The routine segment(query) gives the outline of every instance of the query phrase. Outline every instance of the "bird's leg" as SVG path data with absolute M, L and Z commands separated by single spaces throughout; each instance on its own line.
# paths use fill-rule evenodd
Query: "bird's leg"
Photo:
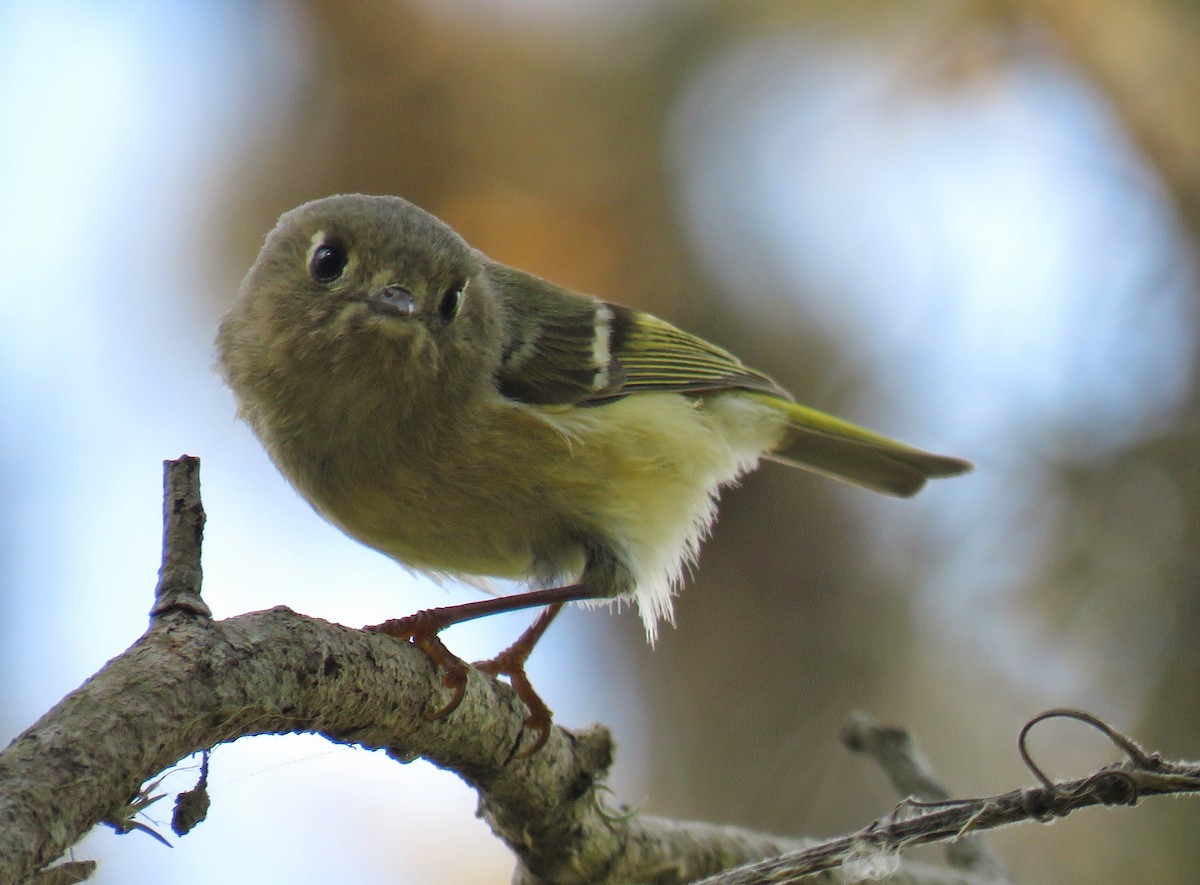
M 533 647 L 561 608 L 566 602 L 603 598 L 611 595 L 602 585 L 586 582 L 420 611 L 403 618 L 389 620 L 363 629 L 410 641 L 422 649 L 442 672 L 442 682 L 452 693 L 451 699 L 438 711 L 422 714 L 427 720 L 437 720 L 450 715 L 462 701 L 466 689 L 468 665 L 450 651 L 437 635 L 451 625 L 490 615 L 542 606 L 550 606 L 515 643 L 491 661 L 485 663 L 485 672 L 508 675 L 515 690 L 529 708 L 531 724 L 544 729 L 532 751 L 522 751 L 522 758 L 539 749 L 548 735 L 550 712 L 533 690 L 524 672 L 523 665 Z
M 537 752 L 547 741 L 552 723 L 552 712 L 532 687 L 524 668 L 527 660 L 534 647 L 564 606 L 561 601 L 550 605 L 540 613 L 532 625 L 524 631 L 514 643 L 491 659 L 473 663 L 476 668 L 494 677 L 507 676 L 518 697 L 525 703 L 528 713 L 524 723 L 527 727 L 536 730 L 536 737 L 533 743 L 514 757 L 518 759 L 527 758 Z

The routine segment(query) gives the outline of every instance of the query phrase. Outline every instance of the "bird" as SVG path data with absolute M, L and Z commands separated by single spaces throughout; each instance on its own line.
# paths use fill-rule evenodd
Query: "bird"
M 283 214 L 262 245 L 217 333 L 217 368 L 236 399 L 238 411 L 282 474 L 317 512 L 344 533 L 419 573 L 486 586 L 487 579 L 515 579 L 525 591 L 424 610 L 365 629 L 413 642 L 431 657 L 452 697 L 426 718 L 448 717 L 463 699 L 469 666 L 446 648 L 438 634 L 450 625 L 499 612 L 541 607 L 531 626 L 497 657 L 475 666 L 494 676 L 506 676 L 526 706 L 532 741 L 518 756 L 529 757 L 546 742 L 553 717 L 525 675 L 525 661 L 565 603 L 634 600 L 651 642 L 661 621 L 672 622 L 674 597 L 715 517 L 718 493 L 766 459 L 832 477 L 884 494 L 908 498 L 934 478 L 959 476 L 973 469 L 970 462 L 917 449 L 798 403 L 781 385 L 722 348 L 645 312 L 560 286 L 487 257 L 437 217 L 401 197 L 343 194 L 310 201 Z

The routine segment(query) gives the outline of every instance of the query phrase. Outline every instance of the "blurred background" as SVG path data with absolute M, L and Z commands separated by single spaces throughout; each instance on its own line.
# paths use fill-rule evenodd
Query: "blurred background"
M 1200 397 L 1197 390 L 1197 248 L 1200 229 L 1200 6 L 1175 0 L 412 0 L 164 3 L 0 2 L 0 255 L 0 592 L 0 743 L 17 734 L 144 630 L 159 561 L 162 459 L 199 454 L 207 514 L 205 596 L 220 618 L 279 604 L 354 626 L 473 597 L 428 585 L 322 523 L 274 472 L 211 369 L 213 330 L 276 215 L 306 199 L 346 190 L 400 194 L 438 214 L 489 255 L 581 290 L 652 311 L 730 347 L 809 402 L 919 445 L 974 459 L 978 472 L 899 502 L 769 465 L 725 496 L 720 521 L 669 628 L 651 651 L 633 612 L 569 612 L 537 650 L 530 675 L 566 727 L 605 721 L 618 736 L 614 799 L 660 814 L 819 837 L 858 828 L 896 803 L 878 771 L 839 748 L 837 730 L 855 708 L 910 727 L 955 795 L 987 795 L 1032 782 L 1015 755 L 1016 731 L 1050 705 L 1085 707 L 1171 757 L 1200 754 Z M 143 834 L 93 833 L 74 854 L 101 860 L 98 883 L 507 882 L 513 860 L 474 814 L 474 796 L 451 774 L 304 737 L 246 739 L 214 751 L 209 820 L 170 851 Z M 1010 871 L 1025 881 L 1186 883 L 1200 879 L 1199 806 L 1159 801 L 990 836 Z M 1035 735 L 1034 753 L 1055 776 L 1078 775 L 1115 757 L 1083 727 L 1050 726 Z M 468 660 L 495 653 L 527 624 L 527 613 L 454 628 L 447 642 Z M 150 808 L 145 823 L 169 833 L 170 799 Z M 187 766 L 167 784 L 185 790 L 197 774 Z

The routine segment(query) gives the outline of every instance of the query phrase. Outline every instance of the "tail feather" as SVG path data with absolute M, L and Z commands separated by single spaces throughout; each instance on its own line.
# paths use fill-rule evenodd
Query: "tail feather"
M 785 413 L 789 420 L 789 430 L 778 448 L 766 455 L 770 459 L 823 474 L 882 493 L 902 497 L 909 497 L 920 491 L 929 479 L 957 476 L 972 471 L 973 465 L 965 460 L 926 452 L 807 407 L 759 393 L 758 398 Z

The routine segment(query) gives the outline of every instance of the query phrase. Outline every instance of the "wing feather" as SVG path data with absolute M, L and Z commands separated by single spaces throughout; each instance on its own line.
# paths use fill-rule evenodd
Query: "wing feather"
M 597 392 L 591 399 L 599 401 L 645 391 L 669 391 L 683 393 L 697 393 L 733 389 L 754 390 L 790 401 L 791 397 L 770 377 L 747 366 L 727 351 L 699 337 L 688 333 L 656 317 L 617 305 L 608 305 L 614 316 L 613 357 L 623 370 L 624 378 L 620 386 Z
M 501 393 L 518 401 L 544 405 L 599 404 L 640 392 L 657 391 L 699 393 L 733 389 L 752 390 L 791 401 L 791 397 L 771 378 L 749 367 L 723 349 L 651 315 L 577 293 L 516 270 L 493 263 L 488 272 L 504 303 L 509 337 L 502 352 L 496 383 Z

